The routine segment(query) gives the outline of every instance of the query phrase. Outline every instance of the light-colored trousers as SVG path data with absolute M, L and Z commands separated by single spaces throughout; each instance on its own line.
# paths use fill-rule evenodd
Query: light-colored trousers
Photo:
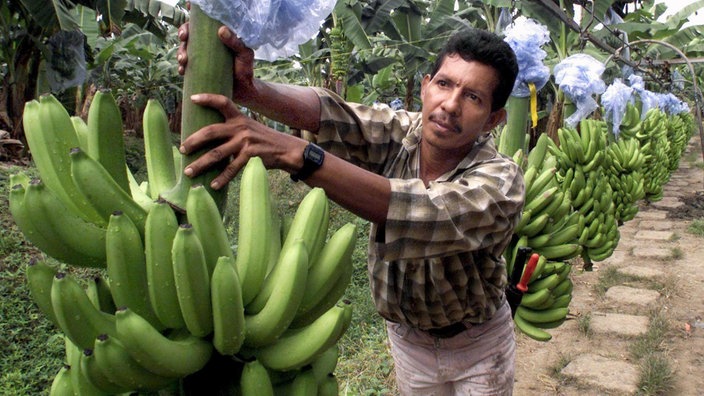
M 396 381 L 400 394 L 404 396 L 439 396 L 512 395 L 515 369 L 515 341 L 514 326 L 508 303 L 505 303 L 490 320 L 479 325 L 472 325 L 465 331 L 451 338 L 436 338 L 419 329 L 387 321 L 387 328 L 395 369 Z

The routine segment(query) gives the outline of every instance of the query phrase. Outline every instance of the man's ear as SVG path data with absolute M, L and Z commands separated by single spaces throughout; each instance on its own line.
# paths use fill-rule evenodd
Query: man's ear
M 421 100 L 422 100 L 426 88 L 431 79 L 430 75 L 428 74 L 426 74 L 421 82 L 420 93 Z
M 487 131 L 491 130 L 504 121 L 505 121 L 507 113 L 505 107 L 491 113 L 483 131 Z

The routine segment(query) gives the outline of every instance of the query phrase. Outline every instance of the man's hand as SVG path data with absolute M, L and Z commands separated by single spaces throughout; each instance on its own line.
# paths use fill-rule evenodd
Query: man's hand
M 218 37 L 228 48 L 232 50 L 234 56 L 233 63 L 233 99 L 237 102 L 245 101 L 252 98 L 256 95 L 256 88 L 254 82 L 254 51 L 246 46 L 230 29 L 225 26 L 221 26 L 218 31 Z M 187 44 L 189 33 L 189 26 L 187 22 L 179 27 L 178 36 L 180 43 L 177 53 L 178 69 L 179 74 L 184 75 L 188 60 Z
M 190 98 L 195 104 L 210 107 L 219 111 L 226 118 L 223 123 L 209 125 L 198 130 L 182 142 L 180 149 L 182 154 L 189 154 L 205 147 L 212 147 L 189 165 L 184 171 L 185 175 L 191 177 L 201 173 L 231 156 L 232 159 L 223 171 L 211 183 L 212 189 L 219 189 L 233 179 L 246 164 L 250 158 L 256 156 L 260 157 L 267 168 L 281 169 L 290 172 L 296 172 L 302 165 L 302 152 L 307 144 L 305 140 L 272 129 L 242 114 L 231 100 L 224 96 L 213 94 L 197 94 Z

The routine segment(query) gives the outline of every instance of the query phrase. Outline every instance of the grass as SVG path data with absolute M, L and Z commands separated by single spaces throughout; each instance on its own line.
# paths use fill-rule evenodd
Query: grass
M 672 327 L 660 306 L 651 310 L 649 317 L 650 321 L 647 332 L 636 339 L 630 346 L 629 351 L 631 356 L 634 360 L 639 362 L 640 373 L 639 384 L 639 395 L 646 395 L 650 396 L 666 394 L 673 388 L 674 382 L 674 372 L 671 364 L 671 360 L 667 354 L 666 347 L 666 342 Z
M 704 220 L 700 219 L 694 219 L 687 228 L 687 232 L 696 236 L 700 237 L 704 237 Z
M 578 332 L 589 338 L 592 334 L 591 323 L 591 313 L 586 313 L 586 314 L 579 317 L 578 320 L 577 325 Z

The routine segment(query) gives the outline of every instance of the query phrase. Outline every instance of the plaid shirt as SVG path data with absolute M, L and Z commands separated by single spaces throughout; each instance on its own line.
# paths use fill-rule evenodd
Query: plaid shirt
M 316 88 L 320 97 L 322 111 L 320 128 L 316 142 L 327 151 L 365 169 L 390 178 L 391 196 L 387 218 L 383 226 L 371 225 L 368 266 L 372 292 L 377 311 L 386 319 L 424 329 L 444 327 L 459 322 L 480 323 L 489 319 L 504 301 L 504 288 L 507 282 L 506 266 L 502 254 L 511 239 L 513 229 L 520 217 L 524 201 L 524 188 L 522 172 L 515 162 L 497 152 L 491 134 L 480 137 L 468 155 L 454 169 L 426 186 L 419 177 L 419 147 L 422 126 L 420 113 L 392 110 L 386 106 L 376 108 L 345 102 L 332 92 Z

